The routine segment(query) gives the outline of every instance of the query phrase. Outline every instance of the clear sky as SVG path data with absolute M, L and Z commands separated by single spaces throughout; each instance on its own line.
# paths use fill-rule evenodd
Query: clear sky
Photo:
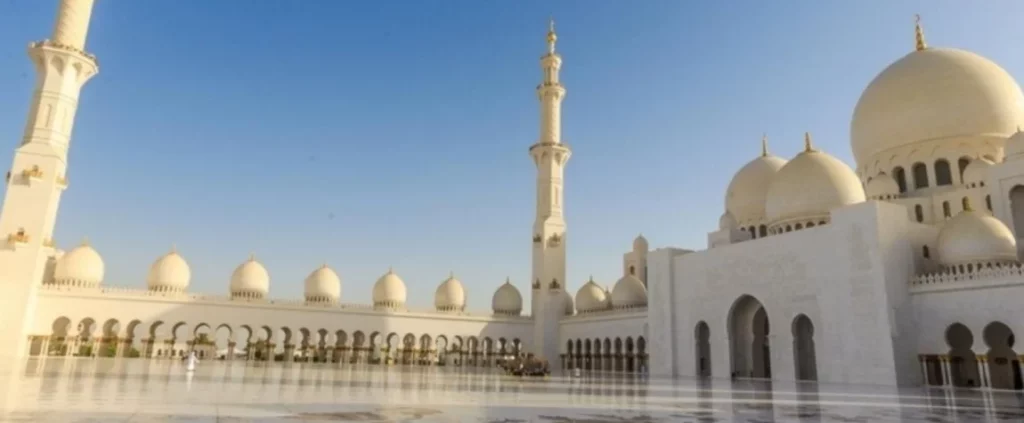
M 487 310 L 494 289 L 509 275 L 528 301 L 535 176 L 527 151 L 539 133 L 536 87 L 548 16 L 556 17 L 567 97 L 563 106 L 563 139 L 575 150 L 566 172 L 569 288 L 574 292 L 590 276 L 609 286 L 622 275 L 621 257 L 641 231 L 654 247 L 703 248 L 723 209 L 724 190 L 735 170 L 759 153 L 761 133 L 768 133 L 772 151 L 788 158 L 801 149 L 803 131 L 811 131 L 818 147 L 852 164 L 848 124 L 859 93 L 885 66 L 913 49 L 913 14 L 921 13 L 929 45 L 968 48 L 995 61 L 1024 81 L 1024 2 L 884 1 L 817 2 L 573 1 L 469 1 L 99 0 L 96 5 L 87 49 L 98 56 L 102 72 L 84 88 L 72 142 L 68 189 L 63 196 L 57 231 L 58 244 L 68 250 L 86 236 L 106 260 L 106 284 L 142 287 L 149 264 L 175 244 L 193 268 L 192 291 L 227 294 L 230 272 L 253 251 L 271 272 L 271 296 L 301 298 L 303 279 L 325 260 L 342 275 L 344 302 L 368 303 L 373 282 L 391 266 L 407 281 L 410 305 L 430 306 L 436 286 L 452 271 L 466 284 L 471 309 Z M 24 51 L 28 42 L 49 37 L 58 0 L 0 0 L 0 140 L 0 162 L 7 163 L 21 135 L 35 75 Z

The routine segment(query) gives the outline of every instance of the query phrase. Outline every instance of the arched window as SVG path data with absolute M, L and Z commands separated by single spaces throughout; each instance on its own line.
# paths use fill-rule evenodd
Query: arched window
M 815 223 L 813 222 L 808 222 L 806 226 L 807 228 L 811 228 L 815 226 Z
M 927 188 L 929 185 L 927 171 L 925 163 L 915 163 L 912 167 L 912 173 L 914 181 L 914 185 L 915 189 Z
M 951 210 L 950 205 L 948 201 L 944 201 L 942 204 L 943 211 L 944 217 L 948 218 L 951 217 Z
M 963 210 L 967 210 L 969 207 L 969 202 L 968 197 L 963 197 L 962 200 L 962 208 Z
M 966 169 L 970 162 L 970 159 L 966 157 L 962 157 L 958 160 L 958 164 L 959 172 L 960 182 L 963 183 L 963 175 Z
M 629 274 L 631 275 L 635 275 L 635 266 L 631 265 L 630 264 L 629 270 Z
M 937 186 L 952 185 L 952 177 L 949 162 L 944 159 L 940 159 L 935 162 L 935 168 L 936 184 Z
M 905 170 L 901 167 L 897 167 L 893 169 L 892 174 L 898 185 L 900 193 L 904 193 L 907 191 L 907 187 Z
M 923 257 L 926 258 L 930 258 L 930 252 L 928 246 L 923 246 L 922 251 L 923 249 Z
M 985 200 L 987 210 L 991 212 L 992 210 L 992 206 L 991 199 L 990 195 L 986 195 Z
M 923 209 L 921 205 L 917 204 L 914 209 L 915 209 L 915 213 L 916 221 L 920 223 L 921 222 L 923 222 L 923 217 L 924 219 L 923 213 Z
M 763 237 L 767 235 L 767 229 L 766 225 L 760 225 L 759 230 L 759 234 L 762 238 Z
M 797 223 L 796 225 L 795 223 L 795 230 L 799 230 L 803 229 L 803 225 L 801 223 Z
M 757 234 L 754 226 L 752 226 L 748 228 L 748 230 L 751 236 L 751 239 L 755 239 L 757 238 Z

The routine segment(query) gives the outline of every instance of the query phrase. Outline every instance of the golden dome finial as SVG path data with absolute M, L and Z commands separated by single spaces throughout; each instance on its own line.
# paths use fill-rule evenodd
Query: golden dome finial
M 90 243 L 88 237 L 84 236 L 83 237 L 80 245 L 83 246 L 90 246 Z
M 555 22 L 552 16 L 549 20 L 549 29 L 547 33 L 547 41 L 549 53 L 553 54 L 555 51 L 555 44 L 557 40 L 557 36 L 555 30 Z
M 915 14 L 915 30 L 916 50 L 921 51 L 927 48 L 926 42 L 925 42 L 923 30 L 920 23 L 921 19 L 919 14 Z
M 766 134 L 763 134 L 761 142 L 762 151 L 761 154 L 762 157 L 767 157 L 768 155 L 768 149 L 767 144 L 768 140 Z
M 809 132 L 805 132 L 805 147 L 804 152 L 811 152 L 816 151 L 813 147 L 812 145 L 811 136 Z
M 177 254 L 178 250 L 177 249 L 176 244 L 172 243 L 170 251 L 171 254 Z

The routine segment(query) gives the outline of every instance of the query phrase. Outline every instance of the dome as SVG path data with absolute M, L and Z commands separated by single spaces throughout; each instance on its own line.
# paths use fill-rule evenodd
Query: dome
M 867 182 L 865 190 L 866 197 L 870 199 L 881 200 L 896 198 L 900 195 L 900 190 L 898 184 L 892 177 L 885 173 L 880 173 Z
M 1018 125 L 1016 132 L 1007 139 L 1004 150 L 1004 161 L 1024 159 L 1024 132 Z
M 492 298 L 492 309 L 494 314 L 507 315 L 513 315 L 517 316 L 521 314 L 523 304 L 523 300 L 519 290 L 506 279 L 505 283 L 500 286 L 495 292 Z
M 74 248 L 61 256 L 57 261 L 54 272 L 54 280 L 55 284 L 82 287 L 95 287 L 101 284 L 105 271 L 105 265 L 100 255 L 86 241 L 79 246 Z
M 567 291 L 563 290 L 558 294 L 562 297 L 565 308 L 565 315 L 570 316 L 574 314 L 575 312 L 574 304 L 572 296 Z
M 719 230 L 729 230 L 735 228 L 737 223 L 733 216 L 730 212 L 726 211 L 720 216 L 719 223 Z
M 1018 262 L 1015 237 L 1005 224 L 987 213 L 971 210 L 969 201 L 965 210 L 946 222 L 939 234 L 938 241 L 938 250 L 940 263 L 945 266 L 952 266 L 972 264 L 1003 263 Z
M 581 313 L 586 313 L 606 310 L 610 308 L 610 302 L 604 290 L 591 279 L 583 285 L 577 292 L 575 299 L 576 309 Z
M 390 268 L 389 271 L 377 280 L 373 288 L 372 294 L 374 306 L 388 308 L 399 308 L 404 306 L 406 301 L 407 295 L 406 287 L 403 281 Z
M 230 289 L 233 298 L 261 299 L 266 297 L 269 291 L 269 274 L 262 264 L 256 260 L 254 256 L 250 256 L 248 260 L 237 267 L 231 276 Z
M 634 239 L 633 246 L 633 251 L 641 251 L 645 252 L 649 251 L 649 245 L 647 239 L 641 234 Z
M 982 186 L 988 175 L 989 170 L 994 164 L 994 163 L 984 158 L 976 158 L 971 161 L 964 170 L 962 177 L 964 184 L 969 186 L 969 187 Z
M 340 278 L 335 271 L 325 264 L 312 272 L 304 281 L 306 301 L 312 303 L 322 303 L 333 304 L 339 301 L 341 293 L 341 282 Z
M 611 306 L 617 309 L 643 307 L 647 305 L 647 292 L 646 288 L 641 280 L 632 275 L 627 275 L 622 278 L 614 285 L 611 296 Z
M 851 146 L 858 166 L 864 166 L 885 151 L 905 146 L 932 142 L 954 137 L 980 135 L 1006 137 L 1013 133 L 1016 127 L 1024 122 L 1024 96 L 1012 76 L 995 63 L 974 53 L 962 50 L 945 48 L 926 48 L 910 53 L 889 66 L 872 80 L 861 96 L 855 108 L 851 126 Z
M 157 259 L 152 265 L 147 276 L 147 283 L 149 290 L 163 292 L 182 292 L 186 291 L 189 285 L 191 275 L 190 268 L 185 260 L 178 254 L 176 250 L 172 249 L 173 250 Z
M 440 284 L 435 293 L 435 308 L 439 311 L 463 311 L 465 308 L 465 291 L 462 283 L 451 274 L 447 279 Z
M 768 153 L 765 145 L 762 154 L 742 167 L 733 177 L 727 188 L 725 203 L 726 212 L 731 214 L 737 225 L 744 226 L 760 223 L 765 217 L 765 203 L 769 185 L 776 174 L 787 162 L 786 160 Z
M 805 150 L 787 163 L 776 175 L 769 187 L 766 205 L 766 218 L 773 224 L 792 219 L 805 218 L 819 218 L 827 216 L 831 210 L 848 205 L 865 201 L 865 192 L 856 174 L 843 162 L 825 153 L 811 149 L 809 133 L 805 138 Z

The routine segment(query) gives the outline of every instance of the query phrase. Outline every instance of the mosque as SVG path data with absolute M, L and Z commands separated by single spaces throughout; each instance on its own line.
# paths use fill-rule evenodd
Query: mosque
M 190 273 L 185 257 L 173 250 L 153 262 L 144 288 L 118 288 L 105 285 L 103 257 L 87 243 L 62 252 L 52 239 L 61 192 L 68 188 L 66 159 L 80 88 L 98 72 L 97 59 L 84 50 L 93 0 L 61 0 L 52 37 L 28 47 L 38 78 L 23 139 L 15 153 L 0 218 L 6 245 L 0 252 L 0 303 L 13 316 L 0 330 L 0 342 L 15 346 L 14 355 L 157 359 L 179 357 L 187 351 L 226 360 L 317 361 L 336 365 L 489 366 L 515 355 L 537 354 L 558 367 L 594 372 L 643 372 L 666 377 L 760 378 L 781 381 L 1022 389 L 1021 358 L 1015 350 L 1015 333 L 1024 332 L 1024 273 L 1017 241 L 1024 233 L 1024 95 L 1012 76 L 990 60 L 968 51 L 927 46 L 920 24 L 916 25 L 916 48 L 874 77 L 854 108 L 850 135 L 856 168 L 816 148 L 810 134 L 805 135 L 803 151 L 789 160 L 771 154 L 764 140 L 761 154 L 737 171 L 725 194 L 725 209 L 704 250 L 650 247 L 641 235 L 623 257 L 623 277 L 609 289 L 590 279 L 572 296 L 566 284 L 566 221 L 563 214 L 563 172 L 572 151 L 561 139 L 561 103 L 567 91 L 558 78 L 562 62 L 553 25 L 541 60 L 542 80 L 536 89 L 541 111 L 540 134 L 528 151 L 537 168 L 536 220 L 532 233 L 531 311 L 524 316 L 522 291 L 507 280 L 494 291 L 490 313 L 466 312 L 465 287 L 452 275 L 439 284 L 433 310 L 407 308 L 405 282 L 391 269 L 374 284 L 372 304 L 342 304 L 340 276 L 325 264 L 305 279 L 305 299 L 268 299 L 269 272 L 252 256 L 231 273 L 228 296 L 189 293 Z

